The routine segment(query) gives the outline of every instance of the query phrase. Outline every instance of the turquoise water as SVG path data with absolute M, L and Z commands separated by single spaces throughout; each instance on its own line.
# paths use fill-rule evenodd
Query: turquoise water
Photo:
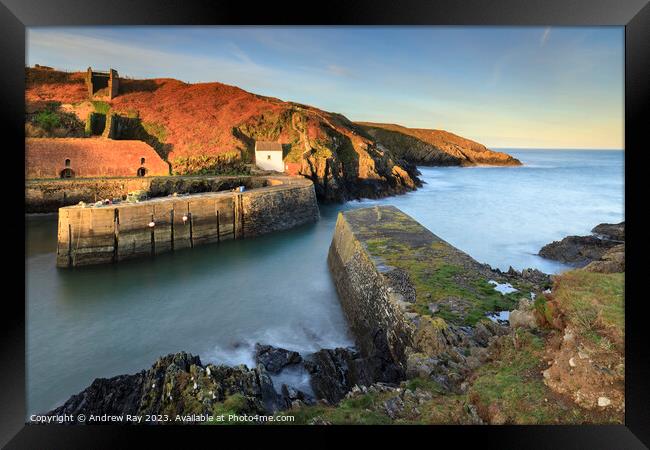
M 65 270 L 55 268 L 56 215 L 27 216 L 27 356 L 28 414 L 49 410 L 91 383 L 94 378 L 135 372 L 149 366 L 160 355 L 183 350 L 199 354 L 203 361 L 252 364 L 251 347 L 258 341 L 304 352 L 352 344 L 326 264 L 326 257 L 338 211 L 378 204 L 392 204 L 407 212 L 436 234 L 478 259 L 500 269 L 534 267 L 552 273 L 567 268 L 534 255 L 542 245 L 570 234 L 585 234 L 598 223 L 623 221 L 623 152 L 597 151 L 528 151 L 509 152 L 527 164 L 521 168 L 421 168 L 424 187 L 413 193 L 387 199 L 321 206 L 320 222 L 252 240 L 232 241 L 114 265 Z M 306 379 L 301 373 L 287 375 L 304 387 Z

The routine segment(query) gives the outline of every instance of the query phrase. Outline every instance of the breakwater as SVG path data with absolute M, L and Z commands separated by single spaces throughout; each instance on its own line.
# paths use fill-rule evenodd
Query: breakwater
M 68 267 L 116 262 L 231 239 L 240 239 L 286 229 L 318 220 L 319 214 L 313 183 L 305 178 L 281 177 L 269 177 L 259 181 L 263 186 L 242 192 L 236 191 L 207 192 L 193 195 L 159 197 L 137 203 L 122 203 L 96 207 L 70 206 L 59 209 L 57 256 L 57 267 Z
M 59 208 L 75 205 L 80 202 L 91 203 L 105 199 L 122 198 L 134 191 L 145 191 L 149 197 L 165 196 L 174 193 L 182 194 L 220 191 L 243 185 L 248 189 L 263 187 L 268 185 L 267 177 L 245 176 L 162 176 L 160 177 L 128 177 L 53 179 L 27 180 L 25 187 L 25 208 L 27 213 L 46 213 L 57 212 Z
M 393 206 L 380 206 L 347 211 L 339 214 L 328 256 L 328 263 L 344 312 L 363 355 L 383 365 L 390 364 L 398 371 L 397 377 L 427 376 L 442 367 L 440 361 L 449 361 L 461 372 L 468 370 L 466 356 L 487 345 L 487 338 L 502 331 L 485 316 L 489 311 L 514 309 L 515 299 L 495 291 L 489 280 L 503 280 L 498 274 L 438 237 L 409 216 Z M 460 381 L 460 377 L 444 381 L 450 385 Z M 445 369 L 444 376 L 449 376 Z

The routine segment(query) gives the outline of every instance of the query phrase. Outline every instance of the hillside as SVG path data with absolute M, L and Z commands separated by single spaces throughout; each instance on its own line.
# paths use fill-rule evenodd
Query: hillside
M 520 161 L 505 153 L 490 150 L 483 145 L 473 141 L 443 130 L 409 128 L 394 124 L 387 124 L 359 122 L 358 124 L 379 144 L 390 149 L 396 157 L 403 159 L 417 165 L 446 166 L 498 165 L 509 166 L 521 165 Z
M 402 132 L 400 140 L 392 142 L 374 128 L 354 124 L 342 115 L 299 104 L 253 94 L 236 87 L 216 82 L 191 84 L 172 79 L 155 79 L 139 80 L 120 78 L 120 94 L 112 100 L 104 98 L 87 99 L 83 73 L 72 73 L 26 67 L 27 136 L 71 137 L 80 135 L 77 123 L 74 132 L 55 127 L 71 116 L 85 122 L 91 112 L 107 119 L 111 115 L 119 115 L 131 124 L 137 123 L 137 130 L 113 137 L 119 139 L 141 139 L 151 144 L 164 160 L 169 161 L 173 173 L 184 174 L 187 167 L 194 169 L 215 163 L 217 156 L 234 157 L 246 162 L 254 161 L 254 144 L 256 140 L 272 140 L 283 144 L 286 161 L 300 164 L 299 173 L 314 181 L 319 199 L 337 201 L 358 198 L 374 198 L 397 194 L 416 189 L 420 184 L 415 163 L 432 164 L 436 162 L 457 165 L 464 162 L 510 164 L 515 160 L 507 155 L 491 152 L 480 145 L 456 136 L 440 147 L 437 158 L 416 159 L 424 140 L 405 140 Z M 30 117 L 36 117 L 54 129 L 50 132 L 41 130 Z

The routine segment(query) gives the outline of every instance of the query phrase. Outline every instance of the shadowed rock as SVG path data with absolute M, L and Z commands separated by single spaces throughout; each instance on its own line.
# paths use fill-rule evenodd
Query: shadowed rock
M 283 406 L 282 398 L 276 393 L 271 379 L 262 365 L 252 370 L 242 365 L 234 367 L 218 366 L 212 364 L 202 365 L 199 357 L 183 352 L 159 358 L 150 369 L 130 375 L 120 375 L 115 377 L 95 379 L 90 386 L 47 414 L 86 414 L 111 414 L 115 415 L 132 414 L 142 415 L 151 414 L 168 414 L 173 421 L 175 415 L 202 414 L 210 414 L 218 404 L 233 396 L 237 395 L 243 398 L 240 413 L 265 414 L 275 412 Z
M 609 224 L 603 223 L 598 225 L 591 230 L 591 232 L 604 238 L 612 240 L 623 241 L 625 240 L 625 223 L 624 221 L 617 224 Z
M 346 393 L 356 385 L 370 385 L 373 381 L 366 362 L 357 351 L 337 347 L 336 349 L 323 349 L 313 354 L 309 360 L 305 361 L 305 367 L 311 375 L 311 385 L 318 399 L 324 399 L 333 405 L 345 397 Z
M 592 236 L 569 236 L 559 241 L 555 241 L 546 245 L 539 251 L 539 255 L 545 258 L 559 261 L 575 265 L 581 267 L 585 266 L 591 262 L 601 260 L 607 252 L 617 246 L 624 241 L 624 222 L 617 224 L 599 224 L 591 231 L 596 234 Z
M 267 371 L 274 374 L 280 373 L 284 367 L 301 363 L 302 362 L 302 358 L 299 353 L 281 348 L 276 348 L 269 345 L 264 345 L 257 343 L 255 346 L 255 362 L 264 366 Z

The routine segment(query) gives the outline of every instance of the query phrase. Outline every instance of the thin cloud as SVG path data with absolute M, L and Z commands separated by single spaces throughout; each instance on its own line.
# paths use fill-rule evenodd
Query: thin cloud
M 328 72 L 337 76 L 344 76 L 348 77 L 352 75 L 352 72 L 348 69 L 339 65 L 331 64 L 326 67 L 327 72 Z
M 70 61 L 77 61 L 81 58 L 89 65 L 101 68 L 114 67 L 126 75 L 135 76 L 154 77 L 169 73 L 170 65 L 188 68 L 188 72 L 179 74 L 179 78 L 195 82 L 204 81 L 215 81 L 213 73 L 219 73 L 222 81 L 226 79 L 232 82 L 252 81 L 259 77 L 268 78 L 278 76 L 277 70 L 257 64 L 236 46 L 230 48 L 232 57 L 206 56 L 198 56 L 128 44 L 115 40 L 91 37 L 68 32 L 48 31 L 30 31 L 28 36 L 29 50 L 28 59 L 31 64 L 44 62 L 39 59 L 58 55 L 64 64 Z M 83 66 L 75 68 L 69 66 L 60 68 L 68 70 L 84 70 Z M 206 79 L 197 79 L 197 75 L 202 78 L 207 77 Z

